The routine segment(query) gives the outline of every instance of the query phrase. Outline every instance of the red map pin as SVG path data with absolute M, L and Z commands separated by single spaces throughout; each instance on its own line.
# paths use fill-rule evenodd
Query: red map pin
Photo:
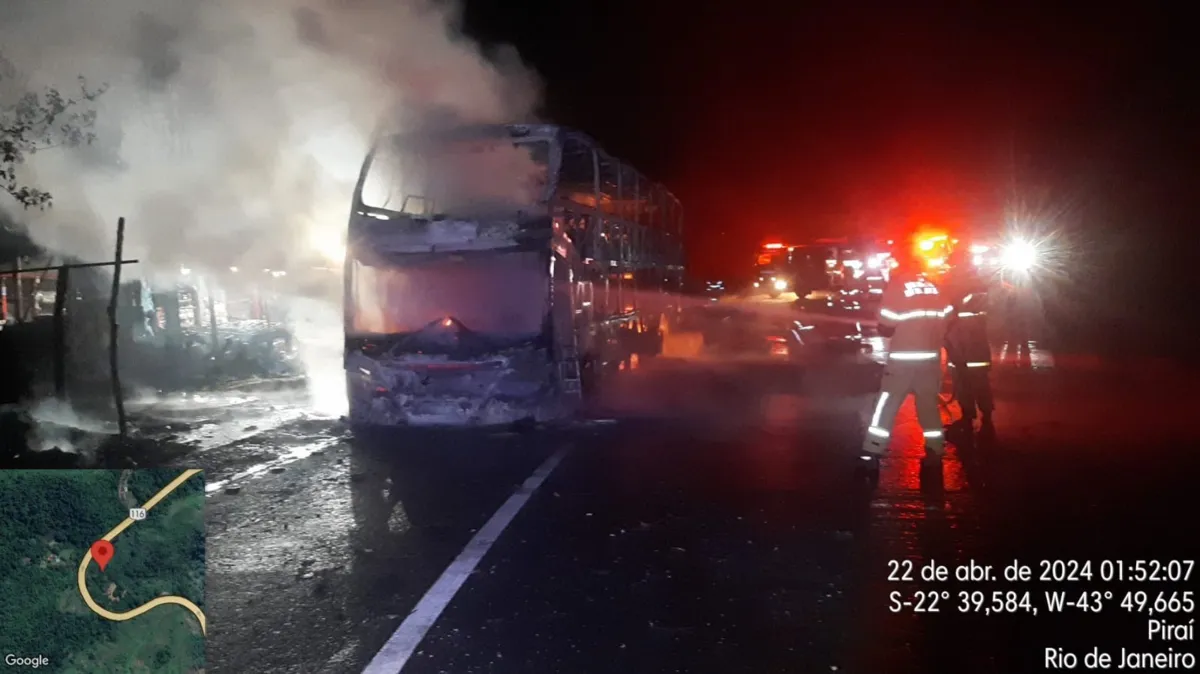
M 111 559 L 114 553 L 114 549 L 112 543 L 106 540 L 99 540 L 91 545 L 91 554 L 103 572 L 107 564 Z

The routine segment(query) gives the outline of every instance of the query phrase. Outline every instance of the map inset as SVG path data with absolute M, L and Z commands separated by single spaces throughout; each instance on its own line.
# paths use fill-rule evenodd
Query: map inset
M 183 674 L 203 672 L 205 659 L 204 574 L 205 567 L 204 478 L 199 470 L 147 469 L 139 470 L 48 470 L 0 471 L 0 662 L 7 668 L 78 674 L 99 672 Z

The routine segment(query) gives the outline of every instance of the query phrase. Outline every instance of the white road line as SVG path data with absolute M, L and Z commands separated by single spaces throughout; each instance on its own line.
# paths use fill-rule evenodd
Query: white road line
M 398 674 L 407 663 L 420 643 L 484 556 L 534 493 L 543 483 L 570 450 L 565 446 L 550 456 L 496 512 L 478 532 L 426 593 L 408 616 L 366 667 L 363 674 Z

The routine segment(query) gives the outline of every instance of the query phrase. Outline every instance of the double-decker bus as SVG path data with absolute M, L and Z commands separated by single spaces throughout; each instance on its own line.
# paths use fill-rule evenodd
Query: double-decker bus
M 488 125 L 420 133 L 379 135 L 364 163 L 352 201 L 345 273 L 345 351 L 350 419 L 354 425 L 489 426 L 568 418 L 607 375 L 661 350 L 664 325 L 675 314 L 683 280 L 682 209 L 678 199 L 578 131 L 550 125 Z

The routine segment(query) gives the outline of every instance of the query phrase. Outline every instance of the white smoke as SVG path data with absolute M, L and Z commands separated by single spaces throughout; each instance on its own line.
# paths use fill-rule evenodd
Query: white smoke
M 433 0 L 5 0 L 0 46 L 30 92 L 53 86 L 71 95 L 78 77 L 109 88 L 97 101 L 96 143 L 79 149 L 60 148 L 31 155 L 21 170 L 24 182 L 53 193 L 53 208 L 25 211 L 0 196 L 0 206 L 47 250 L 87 261 L 111 259 L 117 218 L 126 216 L 125 257 L 140 260 L 133 274 L 174 281 L 183 266 L 193 269 L 261 268 L 310 263 L 320 255 L 335 259 L 343 248 L 351 195 L 371 134 L 383 123 L 400 130 L 436 116 L 470 122 L 528 121 L 538 100 L 537 79 L 509 49 L 486 59 L 478 46 L 460 34 L 458 7 Z M 329 286 L 313 296 L 336 297 L 340 274 L 326 274 Z M 341 309 L 331 305 L 319 311 L 340 330 Z M 14 94 L 11 77 L 0 92 L 0 111 Z M 305 329 L 301 341 L 323 330 Z
M 452 6 L 420 0 L 116 0 L 100 3 L 83 0 L 8 0 L 0 44 L 30 90 L 53 85 L 70 94 L 77 75 L 111 87 L 97 102 L 96 144 L 80 151 L 56 150 L 34 154 L 24 168 L 28 181 L 55 194 L 53 209 L 19 213 L 36 242 L 56 251 L 89 259 L 111 249 L 117 217 L 127 216 L 126 250 L 147 268 L 259 266 L 307 254 L 315 246 L 336 249 L 343 235 L 350 196 L 371 133 L 387 114 L 390 124 L 404 124 L 444 110 L 465 121 L 496 122 L 528 118 L 536 101 L 535 79 L 511 56 L 490 62 L 457 30 L 458 14 Z

